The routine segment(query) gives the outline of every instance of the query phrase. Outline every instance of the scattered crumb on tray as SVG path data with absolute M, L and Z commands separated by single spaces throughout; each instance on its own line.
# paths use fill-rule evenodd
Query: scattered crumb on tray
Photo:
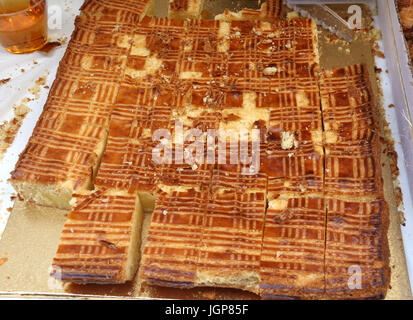
M 381 73 L 382 71 L 382 69 L 376 66 L 374 68 L 376 73 Z
M 376 50 L 374 47 L 372 50 L 374 55 L 380 58 L 385 58 L 385 56 L 383 52 L 379 50 Z
M 8 260 L 8 258 L 7 257 L 3 257 L 1 258 L 0 259 L 0 267 L 5 264 Z
M 62 45 L 66 44 L 68 39 L 68 37 L 66 36 L 64 36 L 57 39 L 57 41 Z
M 46 81 L 47 75 L 46 75 L 39 78 L 35 81 L 35 85 L 27 90 L 31 93 L 31 94 L 35 96 L 35 99 L 39 99 L 40 95 L 41 86 L 45 85 Z
M 0 86 L 1 86 L 7 83 L 11 80 L 11 78 L 8 78 L 0 80 Z
M 10 121 L 3 122 L 0 126 L 0 160 L 2 160 L 5 153 L 9 147 L 13 142 L 18 131 L 22 124 L 25 117 L 30 110 L 26 104 L 30 101 L 28 98 L 24 98 L 19 105 L 13 107 L 15 115 Z
M 14 141 L 17 134 L 22 124 L 25 117 L 31 110 L 27 105 L 30 101 L 39 99 L 40 95 L 41 87 L 45 85 L 48 73 L 47 74 L 38 78 L 35 82 L 35 85 L 28 89 L 28 92 L 34 96 L 34 99 L 27 98 L 23 98 L 18 105 L 13 106 L 14 112 L 14 116 L 11 120 L 3 122 L 0 126 L 0 160 L 2 160 L 6 151 Z

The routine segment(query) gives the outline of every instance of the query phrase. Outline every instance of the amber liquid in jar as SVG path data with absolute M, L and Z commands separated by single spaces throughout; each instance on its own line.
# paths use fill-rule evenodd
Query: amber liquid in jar
M 25 53 L 34 51 L 43 47 L 47 41 L 47 15 L 46 0 L 29 0 L 25 1 L 19 0 L 2 0 L 5 1 L 17 1 L 13 4 L 9 5 L 4 5 L 0 6 L 0 44 L 8 51 L 14 53 Z

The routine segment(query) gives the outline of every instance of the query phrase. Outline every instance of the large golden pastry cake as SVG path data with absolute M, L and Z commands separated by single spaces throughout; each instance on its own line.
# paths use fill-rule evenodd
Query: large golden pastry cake
M 184 288 L 209 286 L 241 289 L 253 292 L 264 298 L 384 298 L 389 281 L 387 233 L 388 210 L 383 195 L 376 109 L 365 66 L 356 65 L 320 72 L 316 24 L 310 19 L 279 20 L 281 1 L 269 1 L 259 12 L 271 5 L 272 19 L 233 19 L 230 14 L 215 20 L 189 19 L 195 14 L 182 12 L 184 19 L 145 17 L 152 4 L 148 1 L 91 1 L 86 2 L 41 118 L 13 173 L 12 181 L 23 198 L 42 204 L 66 208 L 72 197 L 72 206 L 53 264 L 52 276 L 65 281 L 83 283 L 122 283 L 136 276 L 150 285 Z M 224 132 L 225 148 L 215 143 L 202 145 L 203 151 L 212 157 L 200 162 L 192 150 L 194 140 L 207 141 L 205 135 L 213 129 L 220 133 L 211 140 L 216 143 Z M 144 214 L 152 214 L 148 235 L 139 258 L 141 220 Z M 171 9 L 187 11 L 201 1 L 171 1 Z M 229 146 L 235 133 L 247 132 L 234 149 Z M 361 272 L 361 282 L 349 285 L 353 270 Z M 184 136 L 191 129 L 199 134 L 188 139 Z M 155 158 L 162 153 L 170 152 L 171 158 Z

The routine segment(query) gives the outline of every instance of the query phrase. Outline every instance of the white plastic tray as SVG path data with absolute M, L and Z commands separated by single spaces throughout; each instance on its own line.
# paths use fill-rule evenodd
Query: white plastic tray
M 387 60 L 377 59 L 377 65 L 384 70 L 389 70 L 388 74 L 382 72 L 383 92 L 385 99 L 384 106 L 394 103 L 395 108 L 386 108 L 386 118 L 390 125 L 395 143 L 395 149 L 398 154 L 398 166 L 400 171 L 399 180 L 402 191 L 404 208 L 402 208 L 406 219 L 406 225 L 401 227 L 411 287 L 413 287 L 413 177 L 413 128 L 412 124 L 413 106 L 413 80 L 408 61 L 407 49 L 405 43 L 394 0 L 378 0 L 378 16 L 376 20 L 376 25 L 382 32 L 384 46 L 382 48 Z

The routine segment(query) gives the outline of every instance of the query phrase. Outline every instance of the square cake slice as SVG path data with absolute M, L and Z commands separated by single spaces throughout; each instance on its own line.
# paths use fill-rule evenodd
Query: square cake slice
M 324 277 L 325 273 L 324 264 L 325 242 L 325 222 L 326 210 L 325 201 L 322 194 L 307 194 L 285 192 L 280 194 L 268 193 L 268 207 L 266 215 L 260 263 L 260 295 L 266 299 L 308 299 L 322 297 L 325 291 Z
M 97 283 L 101 284 L 112 283 L 123 283 L 133 279 L 136 272 L 139 260 L 139 252 L 141 237 L 140 231 L 142 223 L 143 213 L 139 197 L 123 191 L 105 190 L 106 191 L 85 192 L 73 195 L 73 208 L 64 227 L 57 252 L 52 263 L 53 269 L 51 275 L 64 282 L 85 283 Z
M 326 158 L 325 163 L 325 194 L 333 197 L 338 195 L 360 199 L 361 198 L 374 199 L 383 197 L 380 154 L 381 150 L 379 142 L 379 125 L 377 112 L 372 91 L 370 87 L 366 65 L 354 65 L 347 67 L 325 71 L 322 75 L 320 86 L 325 131 L 324 134 Z
M 389 222 L 389 216 L 388 207 L 385 201 L 381 199 L 373 200 L 351 200 L 331 198 L 326 200 L 328 213 L 327 220 L 325 272 L 326 272 L 326 295 L 331 298 L 346 299 L 381 299 L 385 297 L 390 279 L 389 258 L 387 239 L 387 230 Z
M 245 190 L 241 188 L 227 188 L 219 187 L 219 184 L 214 186 L 208 202 L 202 232 L 196 282 L 198 286 L 205 286 L 235 288 L 254 292 L 258 294 L 260 278 L 260 260 L 262 236 L 266 206 L 265 182 L 262 188 L 249 189 Z
M 160 192 L 157 198 L 147 239 L 140 267 L 140 278 L 151 284 L 170 287 L 187 288 L 196 286 L 197 276 L 197 269 L 200 247 L 200 243 L 206 210 L 207 192 L 193 188 L 183 187 L 171 187 L 164 186 Z
M 168 17 L 171 19 L 200 19 L 204 3 L 204 0 L 169 0 L 169 10 Z

